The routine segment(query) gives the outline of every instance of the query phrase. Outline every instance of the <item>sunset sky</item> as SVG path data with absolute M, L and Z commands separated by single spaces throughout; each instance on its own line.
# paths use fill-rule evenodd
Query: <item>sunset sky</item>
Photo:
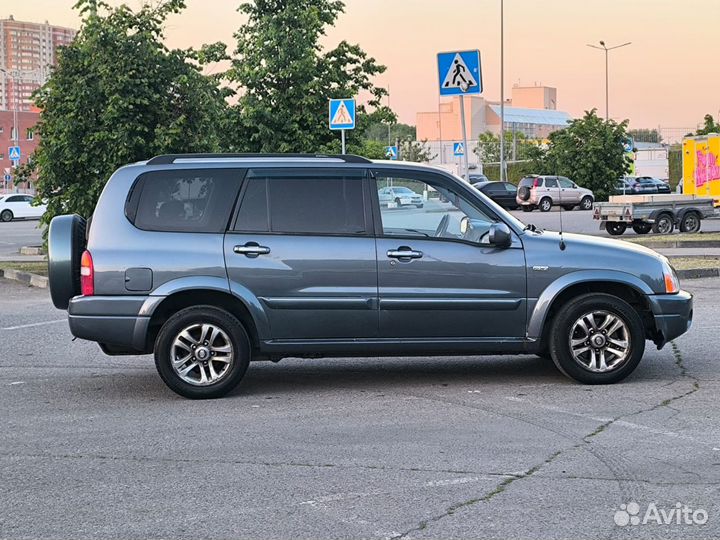
M 680 136 L 700 122 L 704 114 L 720 115 L 720 33 L 720 0 L 505 0 L 505 87 L 507 96 L 513 84 L 529 85 L 540 83 L 558 88 L 558 107 L 576 116 L 595 106 L 604 115 L 604 53 L 585 46 L 603 39 L 610 46 L 632 40 L 632 45 L 610 53 L 610 116 L 617 119 L 630 118 L 631 127 L 658 127 L 681 130 Z M 329 32 L 324 44 L 332 46 L 342 39 L 358 43 L 388 69 L 375 83 L 391 89 L 391 105 L 403 122 L 414 124 L 416 111 L 434 110 L 437 106 L 436 52 L 478 48 L 482 53 L 484 90 L 486 99 L 499 99 L 499 0 L 394 0 L 346 0 L 346 12 Z M 233 31 L 245 20 L 235 10 L 239 0 L 188 0 L 187 11 L 170 19 L 166 39 L 171 47 L 186 47 L 221 40 L 231 44 Z M 75 0 L 1 0 L 0 18 L 13 14 L 16 19 L 79 27 L 78 15 L 71 8 Z M 133 0 L 125 3 L 135 7 L 141 3 Z

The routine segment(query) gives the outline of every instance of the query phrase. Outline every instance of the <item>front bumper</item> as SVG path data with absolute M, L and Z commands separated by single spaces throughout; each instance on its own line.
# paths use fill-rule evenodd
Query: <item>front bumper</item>
M 129 352 L 142 353 L 147 352 L 147 338 L 150 319 L 148 300 L 153 297 L 135 296 L 126 296 L 112 297 L 94 296 L 90 297 L 76 296 L 70 300 L 68 308 L 69 322 L 71 333 L 78 338 L 97 342 L 109 349 Z
M 654 340 L 659 349 L 669 342 L 688 331 L 692 323 L 693 313 L 693 295 L 686 291 L 681 291 L 676 294 L 662 294 L 649 296 L 655 321 L 656 333 Z

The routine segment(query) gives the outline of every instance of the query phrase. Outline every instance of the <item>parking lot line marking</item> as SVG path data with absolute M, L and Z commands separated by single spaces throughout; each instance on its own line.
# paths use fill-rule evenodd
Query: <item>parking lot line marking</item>
M 63 318 L 65 319 L 61 319 L 28 324 L 6 327 L 1 328 L 1 330 L 15 330 L 33 327 L 41 326 L 63 322 L 64 322 L 68 319 Z

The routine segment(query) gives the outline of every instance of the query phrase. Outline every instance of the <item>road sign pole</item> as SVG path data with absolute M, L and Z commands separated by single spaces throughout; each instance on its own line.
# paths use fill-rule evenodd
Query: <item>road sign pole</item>
M 345 129 L 342 129 L 341 132 L 342 152 L 343 155 L 347 154 L 346 153 L 346 144 L 345 133 Z
M 468 150 L 466 128 L 465 112 L 464 101 L 464 95 L 460 95 L 460 108 L 461 124 L 463 144 L 464 180 L 469 183 L 469 179 Z

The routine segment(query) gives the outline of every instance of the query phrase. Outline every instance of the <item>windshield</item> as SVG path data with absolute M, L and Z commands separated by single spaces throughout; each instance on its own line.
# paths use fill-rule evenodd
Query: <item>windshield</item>
M 403 193 L 409 193 L 414 195 L 416 193 L 410 189 L 406 187 L 395 187 L 392 189 L 396 192 Z

